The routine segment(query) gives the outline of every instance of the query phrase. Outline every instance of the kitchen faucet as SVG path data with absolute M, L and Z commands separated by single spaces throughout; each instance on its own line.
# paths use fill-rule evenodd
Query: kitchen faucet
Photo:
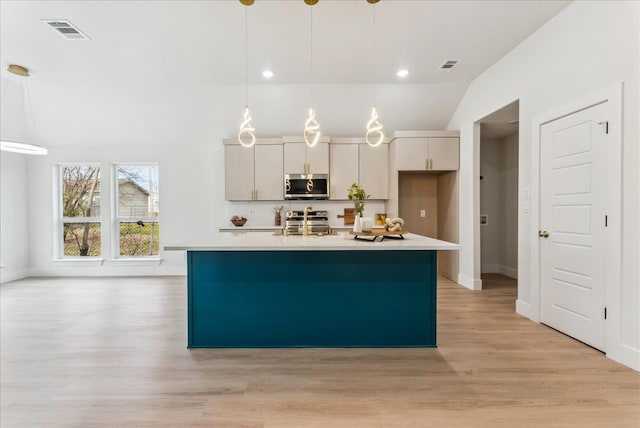
M 303 216 L 303 223 L 302 230 L 303 236 L 308 236 L 309 232 L 308 218 L 308 214 L 312 207 L 308 206 L 307 205 L 304 209 Z

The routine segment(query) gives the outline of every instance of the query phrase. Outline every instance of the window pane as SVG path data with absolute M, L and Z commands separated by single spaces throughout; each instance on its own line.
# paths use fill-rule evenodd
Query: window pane
M 154 222 L 139 221 L 135 222 L 119 222 L 120 242 L 120 256 L 153 256 L 159 254 L 159 222 Z
M 62 205 L 63 213 L 63 217 L 100 217 L 100 167 L 88 165 L 77 165 L 75 166 L 62 166 L 63 196 Z
M 98 223 L 64 223 L 63 231 L 64 249 L 64 256 L 101 256 L 101 225 Z
M 118 184 L 118 217 L 158 217 L 158 173 L 156 165 L 129 165 L 129 166 L 117 166 Z

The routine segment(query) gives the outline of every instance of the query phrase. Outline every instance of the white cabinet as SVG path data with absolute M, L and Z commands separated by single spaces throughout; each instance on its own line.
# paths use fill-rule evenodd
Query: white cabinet
M 330 145 L 330 157 L 331 161 L 329 177 L 330 181 L 330 200 L 348 200 L 348 189 L 352 183 L 359 183 L 371 197 L 371 199 L 387 199 L 388 195 L 388 144 L 382 144 L 376 147 L 372 147 L 365 143 L 338 143 Z
M 330 199 L 335 200 L 348 200 L 348 190 L 351 185 L 359 181 L 359 173 L 358 148 L 359 144 L 330 144 L 330 157 L 331 161 L 329 174 L 330 188 Z
M 257 144 L 249 149 L 240 145 L 225 142 L 225 199 L 231 201 L 266 200 L 283 200 L 283 144 Z
M 387 199 L 389 194 L 388 190 L 389 178 L 389 161 L 388 144 L 381 144 L 376 147 L 372 147 L 367 144 L 359 144 L 359 184 L 371 195 L 371 199 Z
M 302 142 L 284 142 L 284 173 L 320 173 L 329 174 L 329 144 L 324 142 L 318 142 L 314 147 L 308 147 L 306 143 Z
M 459 137 L 418 137 L 416 138 L 395 138 L 396 169 L 399 171 L 422 171 L 426 170 L 441 171 L 459 170 Z

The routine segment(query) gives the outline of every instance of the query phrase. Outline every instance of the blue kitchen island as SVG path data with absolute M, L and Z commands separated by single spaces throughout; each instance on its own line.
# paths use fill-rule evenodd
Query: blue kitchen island
M 188 348 L 326 347 L 436 347 L 437 250 L 456 250 L 458 245 L 407 233 L 404 240 L 376 242 L 356 241 L 350 235 L 327 236 L 277 236 L 261 232 L 228 234 L 211 245 L 164 247 L 168 250 L 186 250 L 188 263 Z

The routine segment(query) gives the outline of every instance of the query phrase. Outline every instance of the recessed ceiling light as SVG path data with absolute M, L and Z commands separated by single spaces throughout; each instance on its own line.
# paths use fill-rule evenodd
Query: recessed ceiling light
M 265 70 L 262 72 L 262 76 L 267 79 L 271 79 L 274 75 L 274 73 L 270 70 Z
M 409 72 L 407 69 L 401 69 L 397 71 L 397 76 L 401 78 L 408 76 Z

